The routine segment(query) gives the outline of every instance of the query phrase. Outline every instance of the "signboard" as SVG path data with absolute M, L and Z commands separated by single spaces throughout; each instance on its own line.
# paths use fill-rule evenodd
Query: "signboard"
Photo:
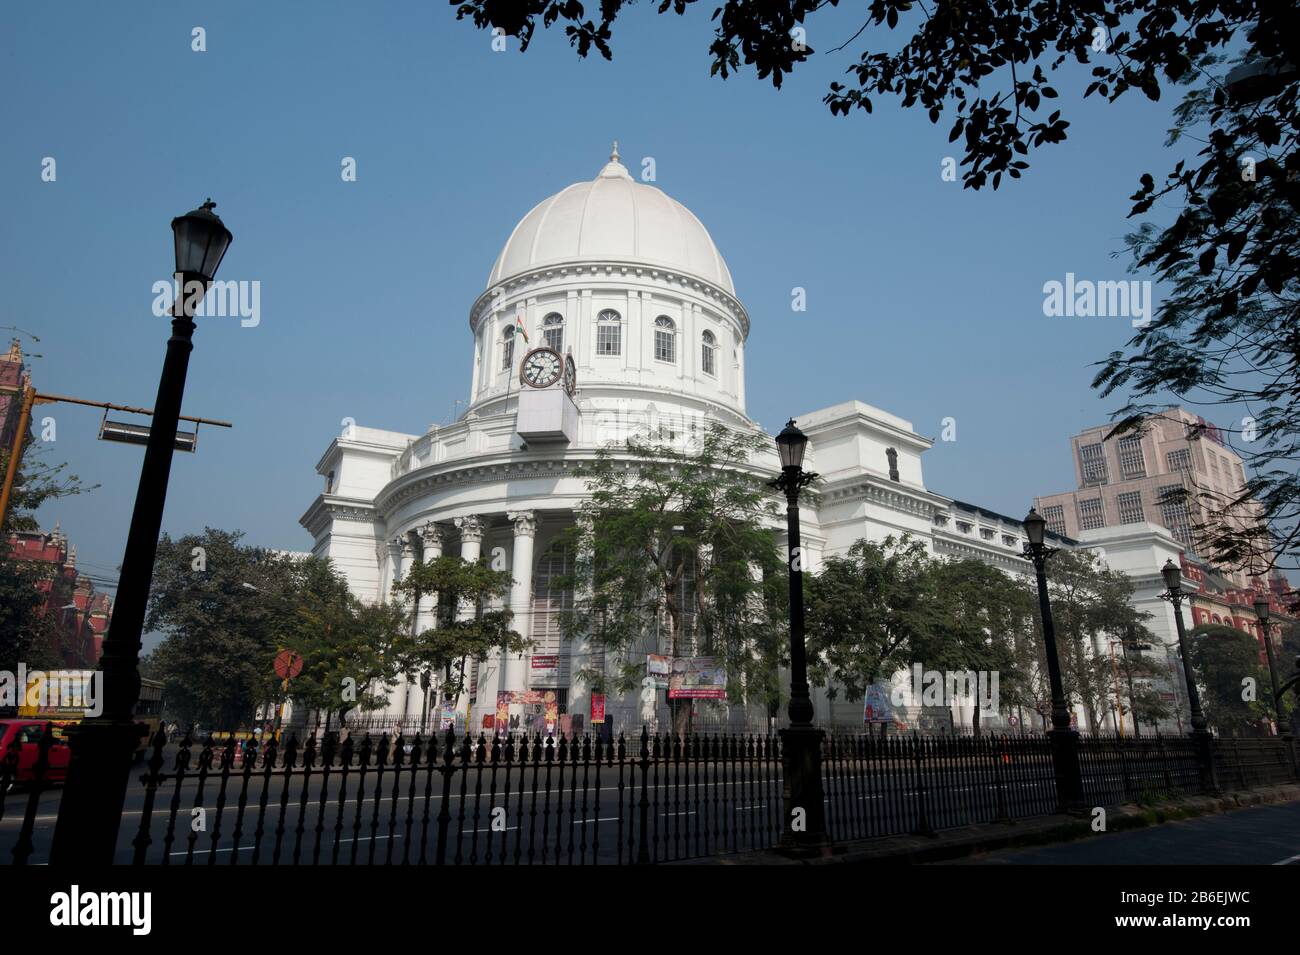
M 876 682 L 867 686 L 864 698 L 864 704 L 863 719 L 864 723 L 893 722 L 893 712 L 889 697 L 889 689 L 883 682 Z
M 648 678 L 653 678 L 655 687 L 659 689 L 665 689 L 669 687 L 672 665 L 672 660 L 668 655 L 647 654 L 646 674 Z
M 1176 695 L 1171 692 L 1160 692 L 1159 697 L 1162 701 L 1169 702 L 1174 702 L 1176 699 Z
M 726 699 L 726 674 L 713 657 L 674 658 L 667 696 L 671 699 Z
M 454 728 L 456 714 L 454 702 L 450 702 L 442 704 L 440 719 L 440 730 L 445 732 L 446 730 Z
M 605 695 L 601 693 L 591 693 L 591 724 L 601 724 L 605 722 Z
M 560 658 L 558 654 L 549 654 L 547 655 L 533 655 L 530 660 L 530 684 L 536 686 L 556 686 L 560 677 Z
M 299 675 L 303 667 L 303 659 L 301 655 L 291 650 L 285 649 L 278 652 L 274 662 L 274 669 L 277 675 L 283 679 L 291 679 Z

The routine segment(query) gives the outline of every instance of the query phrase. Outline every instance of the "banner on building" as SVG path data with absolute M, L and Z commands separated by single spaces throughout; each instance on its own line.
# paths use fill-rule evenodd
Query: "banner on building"
M 559 722 L 559 707 L 557 694 L 552 690 L 543 691 L 543 712 L 546 735 L 554 735 L 558 728 Z
M 497 694 L 496 711 L 496 718 L 495 722 L 497 731 L 502 734 L 506 733 L 508 728 L 510 715 L 509 710 L 512 695 L 510 691 L 499 691 Z
M 440 725 L 440 731 L 444 731 L 455 728 L 456 714 L 455 706 L 453 702 L 443 704 L 441 708 Z
M 666 655 L 647 654 L 646 675 L 654 679 L 656 688 L 665 689 L 669 687 L 672 665 L 672 658 Z
M 716 699 L 721 700 L 726 698 L 726 673 L 713 657 L 674 658 L 667 696 L 671 699 Z
M 547 654 L 545 655 L 532 655 L 530 662 L 530 684 L 534 686 L 557 686 L 560 676 L 560 656 L 556 654 Z
M 890 699 L 889 687 L 884 682 L 876 682 L 869 685 L 865 691 L 863 718 L 864 723 L 893 722 L 894 716 Z
M 605 722 L 605 695 L 602 693 L 591 693 L 591 724 L 600 724 Z

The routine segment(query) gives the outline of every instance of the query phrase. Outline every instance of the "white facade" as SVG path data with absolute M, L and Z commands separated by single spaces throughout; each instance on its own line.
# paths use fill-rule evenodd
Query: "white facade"
M 588 714 L 588 692 L 572 678 L 590 650 L 557 639 L 554 610 L 564 598 L 547 586 L 558 558 L 549 550 L 585 494 L 573 470 L 603 446 L 643 430 L 665 429 L 682 437 L 714 420 L 738 429 L 759 429 L 746 413 L 744 369 L 750 322 L 724 260 L 698 218 L 661 191 L 633 179 L 615 153 L 593 181 L 574 184 L 534 207 L 512 231 L 470 313 L 467 355 L 473 362 L 470 404 L 458 422 L 416 436 L 353 425 L 331 443 L 316 466 L 326 486 L 300 520 L 316 541 L 311 553 L 331 559 L 363 600 L 381 600 L 418 554 L 490 555 L 515 578 L 509 601 L 516 629 L 536 643 L 522 658 L 479 661 L 473 703 L 462 697 L 460 711 L 477 732 L 502 690 L 555 689 L 571 714 Z M 859 538 L 913 535 L 939 555 L 979 557 L 1011 573 L 1027 573 L 1020 522 L 937 494 L 924 486 L 922 457 L 932 444 L 905 420 L 855 400 L 797 417 L 810 442 L 805 466 L 824 478 L 816 496 L 806 493 L 802 527 L 806 569 L 816 572 L 825 555 L 843 553 Z M 1139 599 L 1172 620 L 1153 596 L 1161 564 L 1180 550 L 1168 533 L 1153 525 L 1130 525 L 1084 536 L 1139 582 Z M 545 344 L 573 360 L 578 388 L 571 399 L 561 383 L 538 390 L 520 382 L 520 364 L 529 351 Z M 413 720 L 425 716 L 424 690 L 401 684 L 391 695 L 385 718 Z M 817 718 L 848 723 L 861 716 L 861 703 L 831 705 L 819 698 Z M 613 728 L 640 723 L 639 703 L 608 701 Z M 561 667 L 532 679 L 531 655 L 560 655 Z M 432 626 L 433 607 L 423 603 L 416 626 Z M 775 445 L 757 465 L 776 475 Z M 529 343 L 514 331 L 521 322 Z

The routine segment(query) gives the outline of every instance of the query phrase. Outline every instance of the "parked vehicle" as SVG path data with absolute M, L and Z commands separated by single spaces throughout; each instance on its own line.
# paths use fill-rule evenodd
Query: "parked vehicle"
M 19 718 L 0 720 L 0 762 L 12 759 L 14 743 L 18 743 L 16 764 L 0 769 L 0 794 L 7 793 L 13 786 L 33 781 L 35 767 L 39 753 L 39 744 L 47 725 L 52 727 L 53 742 L 48 755 L 48 767 L 44 779 L 48 783 L 62 783 L 66 778 L 70 755 L 62 723 L 48 720 Z

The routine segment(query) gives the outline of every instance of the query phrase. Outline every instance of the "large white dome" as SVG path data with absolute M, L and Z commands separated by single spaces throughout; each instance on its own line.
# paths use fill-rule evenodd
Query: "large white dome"
M 538 204 L 517 224 L 499 255 L 489 277 L 489 286 L 537 267 L 572 262 L 608 261 L 637 263 L 680 271 L 701 278 L 735 296 L 730 272 L 704 226 L 691 211 L 655 187 L 636 181 L 619 161 L 616 147 L 610 161 L 594 180 L 574 184 Z

